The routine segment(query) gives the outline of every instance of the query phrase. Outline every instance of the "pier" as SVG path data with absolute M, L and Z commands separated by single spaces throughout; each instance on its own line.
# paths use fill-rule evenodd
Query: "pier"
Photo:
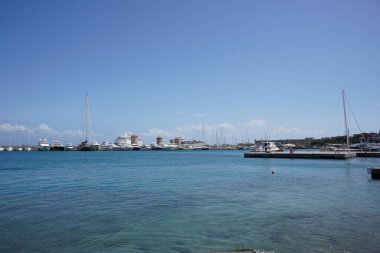
M 379 180 L 380 178 L 380 167 L 371 167 L 367 168 L 368 175 L 369 174 L 370 174 L 372 179 L 375 179 Z
M 355 152 L 357 157 L 375 157 L 380 158 L 380 152 L 372 152 L 358 151 L 360 152 Z
M 339 159 L 341 160 L 348 159 L 356 157 L 356 153 L 352 152 L 292 152 L 294 153 L 286 152 L 249 152 L 244 154 L 245 159 L 246 158 L 278 158 L 299 159 Z

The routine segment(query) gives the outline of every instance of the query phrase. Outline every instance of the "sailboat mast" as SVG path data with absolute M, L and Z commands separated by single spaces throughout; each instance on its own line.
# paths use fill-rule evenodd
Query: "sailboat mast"
M 342 90 L 343 103 L 344 115 L 345 126 L 346 140 L 346 146 L 348 149 L 349 145 L 349 136 L 347 122 L 346 110 L 345 105 L 345 92 L 346 91 Z
M 202 123 L 202 140 L 204 144 L 205 142 L 205 136 L 204 123 Z
M 88 113 L 88 92 L 86 95 L 86 102 L 85 117 L 85 122 L 86 140 L 84 141 L 88 141 L 89 136 L 88 135 L 90 134 L 88 133 L 89 131 Z

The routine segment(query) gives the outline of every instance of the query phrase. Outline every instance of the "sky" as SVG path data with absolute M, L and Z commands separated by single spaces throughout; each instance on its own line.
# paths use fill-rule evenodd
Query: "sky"
M 245 142 L 263 138 L 282 139 L 344 135 L 342 89 L 346 92 L 348 103 L 346 107 L 350 133 L 378 132 L 380 128 L 380 0 L 312 0 L 308 1 L 286 0 L 279 1 L 269 0 L 144 0 L 140 1 L 116 0 L 46 0 L 24 1 L 0 0 L 0 145 L 36 143 L 39 137 L 76 144 L 80 142 L 85 108 L 85 96 L 89 95 L 89 108 L 93 137 L 99 142 L 107 140 L 113 141 L 120 134 L 137 132 L 146 144 L 153 142 L 159 134 L 166 142 L 178 135 L 186 139 L 204 139 L 209 143 L 216 143 L 216 133 L 228 143 Z

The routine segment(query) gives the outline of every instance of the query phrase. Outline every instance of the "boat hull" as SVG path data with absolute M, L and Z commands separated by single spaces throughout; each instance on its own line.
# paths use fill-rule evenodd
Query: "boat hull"
M 66 149 L 62 146 L 52 146 L 54 147 L 50 147 L 50 151 L 63 151 Z
M 39 146 L 38 149 L 38 151 L 49 151 L 50 149 L 50 147 L 48 146 Z

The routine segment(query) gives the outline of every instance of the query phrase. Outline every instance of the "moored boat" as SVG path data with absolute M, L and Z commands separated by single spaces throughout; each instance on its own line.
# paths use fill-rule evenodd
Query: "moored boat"
M 64 151 L 65 148 L 60 141 L 52 141 L 51 146 L 50 144 L 50 149 L 48 150 L 53 151 Z
M 70 151 L 74 150 L 74 147 L 71 142 L 70 142 L 66 144 L 65 149 L 66 151 Z
M 38 144 L 38 151 L 48 151 L 50 150 L 50 146 L 46 139 L 39 139 Z
M 80 151 L 91 151 L 91 145 L 87 143 L 87 139 L 86 141 L 82 141 L 77 147 L 77 150 Z
M 133 150 L 133 148 L 131 140 L 131 136 L 125 133 L 124 135 L 121 135 L 116 138 L 114 143 L 115 145 L 114 150 L 121 151 L 129 151 Z
M 262 141 L 252 149 L 252 152 L 277 152 L 281 150 L 276 146 L 276 144 L 274 142 L 268 141 Z
M 91 142 L 92 138 L 92 134 L 91 123 L 89 115 L 89 101 L 88 94 L 86 94 L 85 107 L 84 121 L 83 132 L 84 134 L 81 139 L 81 143 L 77 146 L 77 150 L 80 151 L 90 151 L 94 150 L 94 147 L 93 147 Z M 98 143 L 99 147 L 101 146 Z
M 92 140 L 91 146 L 91 150 L 94 151 L 99 151 L 100 149 L 100 145 L 95 139 L 93 142 Z

